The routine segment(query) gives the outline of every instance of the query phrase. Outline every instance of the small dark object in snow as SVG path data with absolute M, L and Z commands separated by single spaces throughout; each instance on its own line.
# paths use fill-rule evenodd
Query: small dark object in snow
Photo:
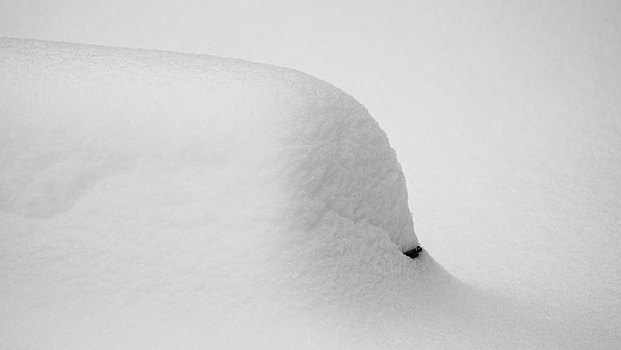
M 417 257 L 422 251 L 423 250 L 422 247 L 418 246 L 417 247 L 408 251 L 403 253 L 405 255 L 413 259 Z

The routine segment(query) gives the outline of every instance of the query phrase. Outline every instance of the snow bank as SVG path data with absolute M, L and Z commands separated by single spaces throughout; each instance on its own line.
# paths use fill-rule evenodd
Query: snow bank
M 237 302 L 258 305 L 299 282 L 316 285 L 307 291 L 312 297 L 320 278 L 322 287 L 338 288 L 357 284 L 356 265 L 379 268 L 383 260 L 400 260 L 402 265 L 410 263 L 400 252 L 418 246 L 409 211 L 403 174 L 384 133 L 359 103 L 334 87 L 298 72 L 240 61 L 209 57 L 19 40 L 0 40 L 0 114 L 3 126 L 0 130 L 1 281 L 2 313 L 17 321 L 19 331 L 27 332 L 23 326 L 53 313 L 101 313 L 105 310 L 132 310 L 137 314 L 155 307 L 175 312 L 203 309 L 203 313 L 227 313 Z M 67 314 L 54 328 L 76 320 Z

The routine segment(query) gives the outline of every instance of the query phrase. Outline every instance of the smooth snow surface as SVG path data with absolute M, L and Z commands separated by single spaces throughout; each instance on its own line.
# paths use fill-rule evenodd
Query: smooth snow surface
M 408 205 L 404 176 L 385 135 L 361 104 L 331 85 L 295 71 L 243 61 L 193 55 L 9 39 L 0 40 L 0 337 L 4 349 L 152 348 L 500 348 L 583 348 L 599 339 L 547 316 L 547 309 L 519 303 L 471 289 L 447 274 L 426 251 L 414 261 L 400 253 L 418 245 Z

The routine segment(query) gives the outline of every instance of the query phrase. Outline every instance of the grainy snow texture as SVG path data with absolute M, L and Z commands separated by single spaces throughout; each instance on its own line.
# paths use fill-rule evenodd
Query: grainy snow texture
M 1 39 L 0 50 L 0 348 L 14 349 L 205 348 L 386 348 L 584 348 L 596 339 L 584 336 L 577 327 L 549 317 L 548 311 L 470 288 L 447 274 L 426 251 L 413 261 L 401 253 L 419 244 L 413 228 L 404 177 L 386 136 L 362 105 L 331 85 L 295 71 L 237 60 L 193 55 L 11 39 Z
M 229 326 L 255 318 L 271 318 L 290 308 L 289 303 L 327 298 L 337 305 L 349 304 L 353 295 L 374 299 L 365 289 L 365 279 L 379 283 L 416 265 L 400 254 L 418 245 L 408 207 L 403 174 L 384 133 L 358 102 L 330 85 L 294 71 L 234 60 L 148 51 L 136 51 L 8 39 L 0 41 L 0 115 L 2 119 L 0 158 L 1 251 L 0 272 L 2 339 L 13 347 L 23 341 L 24 347 L 71 343 L 78 334 L 88 348 L 103 340 L 119 340 L 104 332 L 120 325 L 120 315 L 134 321 L 120 329 L 140 328 L 153 317 L 176 317 L 165 323 L 175 328 L 187 322 L 202 329 L 202 337 L 217 339 Z M 225 340 L 232 347 L 239 337 Z

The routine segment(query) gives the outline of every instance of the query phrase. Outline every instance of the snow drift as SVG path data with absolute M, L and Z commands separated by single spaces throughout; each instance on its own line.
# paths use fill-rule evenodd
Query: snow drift
M 512 310 L 520 308 L 471 290 L 452 278 L 425 253 L 413 261 L 401 253 L 418 245 L 408 205 L 403 174 L 385 135 L 361 104 L 331 85 L 295 71 L 242 61 L 204 56 L 9 39 L 0 40 L 0 316 L 0 338 L 11 348 L 161 348 L 352 347 L 487 347 L 555 344 L 555 327 Z
M 358 102 L 332 86 L 297 72 L 240 61 L 157 52 L 123 50 L 28 41 L 2 40 L 0 65 L 2 130 L 0 200 L 2 210 L 3 244 L 1 272 L 4 313 L 26 316 L 23 311 L 80 302 L 75 297 L 104 302 L 108 307 L 127 304 L 179 302 L 180 294 L 191 294 L 218 309 L 228 310 L 230 303 L 248 302 L 282 290 L 281 280 L 291 285 L 296 278 L 278 279 L 287 271 L 304 275 L 306 266 L 296 266 L 293 256 L 312 268 L 315 263 L 326 264 L 335 275 L 322 282 L 332 284 L 359 263 L 382 256 L 406 261 L 399 251 L 417 246 L 407 199 L 403 175 L 384 133 Z M 339 272 L 338 263 L 351 267 Z

